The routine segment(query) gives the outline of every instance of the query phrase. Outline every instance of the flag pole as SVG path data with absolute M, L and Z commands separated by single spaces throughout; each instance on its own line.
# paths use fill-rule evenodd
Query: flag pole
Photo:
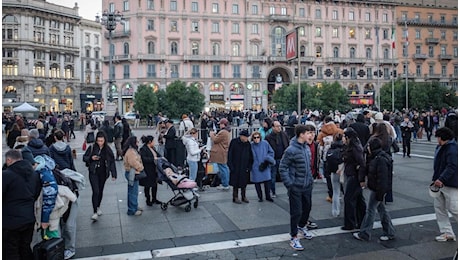
M 381 111 L 381 102 L 380 98 L 381 94 L 381 91 L 379 83 L 380 73 L 379 53 L 380 44 L 379 41 L 379 28 L 377 25 L 375 28 L 376 32 L 377 44 L 377 89 L 379 90 L 378 93 L 378 111 Z
M 297 57 L 298 65 L 297 63 L 298 69 L 298 74 L 297 72 L 298 82 L 298 90 L 297 88 L 298 96 L 298 121 L 300 125 L 301 109 L 301 82 L 300 78 L 301 74 L 301 68 L 300 47 L 300 46 L 299 27 L 296 28 L 297 32 L 296 34 L 297 40 Z
M 406 111 L 409 111 L 408 106 L 408 75 L 409 71 L 408 64 L 408 44 L 409 46 L 408 40 L 408 36 L 407 19 L 405 22 L 405 42 L 406 48 L 405 46 L 406 51 L 405 64 L 406 69 L 405 76 L 405 90 L 406 98 L 405 103 L 406 107 Z
M 395 41 L 395 29 L 393 26 L 392 31 L 392 50 L 391 54 L 392 68 L 392 110 L 394 113 L 395 109 L 394 104 L 395 100 L 394 93 L 394 79 L 395 75 L 394 70 L 395 72 L 394 65 L 394 59 Z

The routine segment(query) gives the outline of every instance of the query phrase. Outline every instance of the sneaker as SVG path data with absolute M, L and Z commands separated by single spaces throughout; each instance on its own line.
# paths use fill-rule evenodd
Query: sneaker
M 220 185 L 216 187 L 218 190 L 222 190 L 225 188 L 221 185 Z
M 274 192 L 271 196 L 273 198 L 277 198 L 277 196 Z
M 309 229 L 314 229 L 318 228 L 318 225 L 314 222 L 308 221 L 306 227 Z
M 381 235 L 379 239 L 382 241 L 387 241 L 395 239 L 393 238 L 395 237 L 391 237 L 386 235 Z
M 326 184 L 327 182 L 326 178 L 322 178 L 322 183 Z
M 93 221 L 97 221 L 98 219 L 98 214 L 96 213 L 94 213 L 91 218 Z
M 454 241 L 456 241 L 456 239 L 454 235 L 450 235 L 446 233 L 444 233 L 440 235 L 435 237 L 435 240 L 439 242 Z
M 139 216 L 142 215 L 142 211 L 141 210 L 137 210 L 134 214 L 135 216 Z
M 364 241 L 364 239 L 360 237 L 358 232 L 354 233 L 353 232 L 353 237 L 358 240 L 363 241 Z
M 64 251 L 64 259 L 66 260 L 72 258 L 75 254 L 75 252 L 71 250 L 67 249 Z
M 301 238 L 305 238 L 306 239 L 311 240 L 313 237 L 312 233 L 309 231 L 307 227 L 297 227 L 298 229 L 298 236 L 299 234 Z
M 102 215 L 102 212 L 100 208 L 97 208 L 97 214 L 98 216 Z
M 295 250 L 301 251 L 304 250 L 304 249 L 299 240 L 297 237 L 294 237 L 290 239 L 290 246 Z
M 138 207 L 137 210 L 138 211 L 143 211 L 143 208 L 142 207 Z
M 228 191 L 230 188 L 228 185 L 227 187 L 223 187 L 222 190 L 224 191 Z

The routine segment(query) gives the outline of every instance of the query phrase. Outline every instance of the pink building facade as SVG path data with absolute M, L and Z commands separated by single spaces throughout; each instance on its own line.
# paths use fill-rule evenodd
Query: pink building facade
M 126 21 L 124 25 L 119 25 L 113 34 L 112 47 L 108 46 L 108 32 L 104 32 L 102 46 L 104 82 L 109 79 L 109 50 L 113 53 L 114 91 L 115 102 L 120 88 L 123 101 L 123 113 L 132 109 L 133 95 L 138 85 L 147 84 L 161 90 L 177 79 L 197 86 L 205 96 L 206 107 L 210 109 L 252 109 L 270 108 L 272 94 L 280 84 L 298 83 L 297 74 L 300 74 L 300 81 L 319 86 L 324 82 L 338 82 L 352 94 L 368 94 L 376 97 L 381 86 L 390 80 L 399 62 L 397 49 L 392 49 L 392 29 L 397 26 L 395 16 L 395 3 L 388 1 L 376 3 L 360 1 L 309 1 L 223 0 L 103 0 L 103 10 L 122 12 Z M 297 60 L 287 61 L 285 35 L 297 27 L 299 31 L 300 57 L 300 71 Z

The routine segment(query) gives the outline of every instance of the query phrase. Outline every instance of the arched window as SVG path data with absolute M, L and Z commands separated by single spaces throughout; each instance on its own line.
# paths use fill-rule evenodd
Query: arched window
M 40 95 L 46 94 L 45 93 L 45 89 L 41 86 L 37 86 L 36 88 L 35 86 L 34 93 Z
M 333 57 L 335 58 L 339 58 L 339 46 L 338 48 L 337 46 L 333 48 Z
M 65 68 L 65 76 L 63 76 L 67 79 L 72 79 L 74 75 L 74 70 L 72 65 L 67 65 Z
M 320 46 L 316 46 L 316 57 L 322 57 L 322 47 Z
M 215 57 L 216 56 L 220 54 L 220 47 L 219 43 L 213 43 L 212 48 L 212 53 Z
M 303 44 L 301 47 L 300 45 L 300 56 L 302 57 L 306 57 L 306 48 Z
M 73 91 L 74 92 L 72 88 L 70 86 L 68 87 L 64 90 L 64 94 L 67 95 L 73 95 Z
M 285 49 L 286 45 L 285 40 L 286 31 L 283 27 L 278 26 L 272 29 L 271 39 L 271 42 L 272 56 L 285 56 Z
M 177 55 L 178 53 L 178 46 L 177 42 L 172 42 L 171 45 L 171 55 Z
M 50 65 L 49 74 L 50 77 L 53 78 L 59 78 L 60 76 L 60 72 L 59 65 L 55 63 L 54 63 Z
M 240 56 L 240 45 L 237 43 L 233 43 L 232 46 L 232 56 Z
M 155 52 L 155 43 L 153 41 L 149 41 L 148 44 L 148 54 L 154 54 Z
M 124 43 L 123 47 L 123 51 L 124 55 L 128 55 L 129 53 L 129 43 Z
M 5 15 L 2 20 L 3 23 L 13 24 L 17 24 L 18 22 L 15 16 L 11 15 Z
M 45 75 L 45 66 L 42 62 L 38 62 L 34 64 L 33 73 L 34 76 L 39 77 L 44 77 Z
M 192 42 L 192 55 L 199 55 L 199 44 L 196 42 Z
M 58 95 L 60 92 L 58 87 L 57 86 L 53 86 L 51 89 L 51 92 L 49 92 L 53 95 Z
M 355 53 L 355 49 L 356 48 L 352 47 L 350 49 L 350 58 L 355 58 L 356 54 Z
M 372 52 L 371 48 L 367 47 L 369 48 L 366 48 L 366 58 L 368 59 L 372 59 Z
M 387 48 L 385 48 L 383 53 L 384 55 L 384 59 L 389 59 L 389 49 Z

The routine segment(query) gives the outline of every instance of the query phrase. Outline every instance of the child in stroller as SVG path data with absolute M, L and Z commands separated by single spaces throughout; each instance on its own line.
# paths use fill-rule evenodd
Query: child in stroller
M 198 205 L 198 198 L 199 196 L 194 190 L 197 186 L 196 182 L 188 179 L 186 175 L 182 175 L 177 172 L 177 168 L 163 157 L 157 159 L 157 164 L 158 176 L 160 180 L 166 182 L 173 192 L 174 196 L 168 201 L 161 204 L 161 209 L 165 211 L 170 203 L 173 206 L 178 206 L 186 204 L 185 209 L 186 213 L 187 212 L 191 211 L 191 207 L 192 201 L 194 201 L 193 205 L 196 209 Z

